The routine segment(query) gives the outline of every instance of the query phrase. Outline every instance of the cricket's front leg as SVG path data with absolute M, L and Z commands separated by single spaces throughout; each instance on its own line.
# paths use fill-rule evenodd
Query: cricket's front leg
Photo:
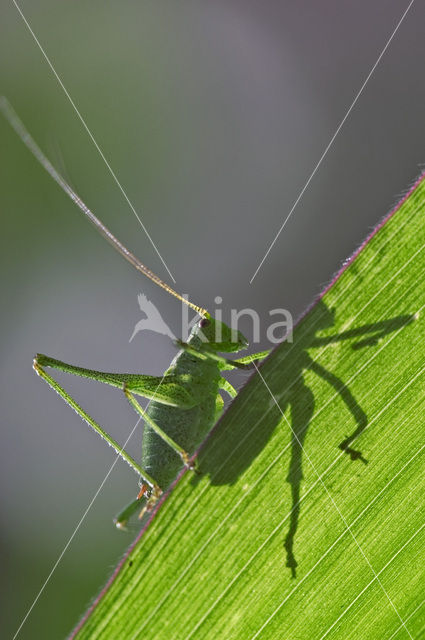
M 176 345 L 187 352 L 201 360 L 212 360 L 218 363 L 221 371 L 237 368 L 245 370 L 255 368 L 252 362 L 255 358 L 255 356 L 234 360 L 222 356 L 204 346 L 198 350 L 187 343 L 180 340 L 176 340 Z
M 162 491 L 155 479 L 150 476 L 109 434 L 105 432 L 102 428 L 90 415 L 86 413 L 70 395 L 44 370 L 40 363 L 38 355 L 33 360 L 33 367 L 35 371 L 53 390 L 57 392 L 70 407 L 97 433 L 115 450 L 117 454 L 123 458 L 130 466 L 143 480 L 150 488 L 153 493 L 160 495 Z M 72 365 L 68 365 L 68 371 L 72 372 Z M 42 358 L 46 358 L 44 355 Z
M 236 390 L 225 378 L 221 377 L 219 381 L 219 388 L 222 389 L 233 399 L 237 396 L 237 392 Z
M 238 359 L 234 361 L 231 361 L 234 363 L 248 365 L 253 365 L 249 368 L 255 368 L 255 367 L 252 363 L 262 360 L 268 356 L 271 352 L 271 349 L 255 353 Z
M 210 350 L 205 346 L 200 349 L 196 349 L 187 343 L 180 340 L 176 340 L 176 345 L 193 355 L 202 360 L 213 360 L 219 363 L 220 369 L 222 371 L 230 370 L 237 368 L 245 370 L 251 370 L 256 368 L 255 363 L 256 361 L 264 359 L 270 352 L 270 350 L 264 351 L 234 360 L 221 356 Z
M 153 490 L 150 495 L 147 495 L 147 486 L 142 484 L 137 498 L 127 505 L 114 519 L 114 523 L 118 529 L 124 531 L 128 530 L 126 526 L 128 521 L 135 512 L 139 510 L 138 518 L 141 520 L 145 514 L 150 512 L 156 504 L 161 494 L 159 494 Z M 144 504 L 143 503 L 143 498 L 147 498 Z
M 123 531 L 127 531 L 127 522 L 136 511 L 140 508 L 142 500 L 137 498 L 129 503 L 114 519 L 114 523 L 119 530 Z

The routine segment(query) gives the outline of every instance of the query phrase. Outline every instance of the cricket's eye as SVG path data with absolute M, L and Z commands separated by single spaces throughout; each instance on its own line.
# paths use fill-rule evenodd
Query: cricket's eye
M 210 324 L 210 320 L 206 319 L 208 318 L 204 318 L 199 322 L 199 326 L 202 328 L 206 327 L 207 326 Z

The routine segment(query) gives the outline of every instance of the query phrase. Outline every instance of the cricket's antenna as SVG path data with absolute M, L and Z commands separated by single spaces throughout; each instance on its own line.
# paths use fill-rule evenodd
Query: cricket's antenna
M 194 304 L 175 291 L 155 274 L 137 259 L 109 230 L 86 205 L 77 194 L 58 172 L 43 153 L 29 133 L 10 104 L 4 96 L 0 96 L 0 109 L 9 123 L 16 132 L 22 141 L 32 153 L 38 161 L 63 190 L 74 202 L 92 223 L 103 237 L 107 239 L 114 248 L 129 262 L 138 270 L 159 286 L 194 310 L 200 315 L 204 317 L 209 315 L 207 310 Z

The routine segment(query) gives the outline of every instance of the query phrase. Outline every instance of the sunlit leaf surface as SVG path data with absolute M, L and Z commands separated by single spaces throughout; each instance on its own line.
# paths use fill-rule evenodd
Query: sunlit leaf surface
M 425 185 L 423 181 L 377 232 L 298 325 L 292 343 L 282 344 L 253 376 L 225 414 L 199 455 L 201 477 L 185 472 L 116 571 L 114 577 L 74 633 L 81 638 L 230 639 L 397 639 L 425 637 L 425 312 Z

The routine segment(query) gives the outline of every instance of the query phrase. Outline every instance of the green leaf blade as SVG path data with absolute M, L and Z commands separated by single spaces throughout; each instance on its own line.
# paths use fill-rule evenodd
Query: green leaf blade
M 285 343 L 275 350 L 236 398 L 200 453 L 201 478 L 185 473 L 124 561 L 114 580 L 76 634 L 76 638 L 221 638 L 362 639 L 420 637 L 425 625 L 423 586 L 425 575 L 424 444 L 425 386 L 425 186 L 422 180 L 393 216 L 389 218 L 296 328 L 293 344 Z M 357 432 L 357 438 L 348 446 L 361 451 L 363 459 L 352 459 L 337 446 Z

